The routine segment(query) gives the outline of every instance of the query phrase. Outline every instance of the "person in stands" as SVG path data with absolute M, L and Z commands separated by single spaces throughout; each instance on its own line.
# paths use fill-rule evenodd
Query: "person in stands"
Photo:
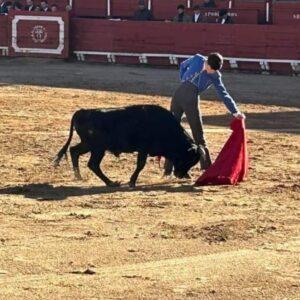
M 11 1 L 7 1 L 6 4 L 7 13 L 5 14 L 8 14 L 13 8 L 13 3 Z
M 33 11 L 37 12 L 41 12 L 41 10 L 42 10 L 40 5 L 36 5 L 35 10 Z
M 138 10 L 134 13 L 133 20 L 140 21 L 149 21 L 153 20 L 153 16 L 151 11 L 146 7 L 146 4 L 144 0 L 139 0 L 138 3 Z
M 206 22 L 206 19 L 203 13 L 201 13 L 201 10 L 199 5 L 195 5 L 193 9 L 193 13 L 192 20 L 193 23 L 202 23 Z
M 26 11 L 33 11 L 35 10 L 35 6 L 33 0 L 26 0 L 25 12 Z
M 13 10 L 20 11 L 21 11 L 23 7 L 21 3 L 19 1 L 15 1 L 13 4 Z
M 181 4 L 177 6 L 178 15 L 177 15 L 173 18 L 173 22 L 180 23 L 190 23 L 192 21 L 190 16 L 186 14 L 185 13 L 185 6 L 182 4 Z
M 201 169 L 207 169 L 211 164 L 211 160 L 209 151 L 207 147 L 204 135 L 201 113 L 199 109 L 199 99 L 198 95 L 213 85 L 216 90 L 219 97 L 223 102 L 230 113 L 237 118 L 244 119 L 245 117 L 239 110 L 235 102 L 226 89 L 223 83 L 220 71 L 223 64 L 223 57 L 218 53 L 211 53 L 206 60 L 204 56 L 197 54 L 186 60 L 180 64 L 180 74 L 181 84 L 176 90 L 171 102 L 171 111 L 177 120 L 180 122 L 184 113 L 191 129 L 194 140 L 203 154 L 204 158 L 200 161 Z M 164 168 L 166 176 L 171 175 L 173 168 L 172 163 L 166 159 Z
M 227 9 L 221 9 L 219 12 L 219 18 L 217 19 L 217 23 L 222 24 L 233 24 L 233 21 L 231 17 L 229 16 L 228 11 Z
M 7 8 L 7 3 L 6 5 L 7 1 L 5 0 L 0 0 L 0 16 L 1 14 L 3 15 L 8 13 Z
M 46 0 L 42 0 L 44 1 L 41 1 L 40 7 L 41 5 L 41 10 L 44 12 L 49 12 L 50 11 L 48 3 Z
M 56 4 L 52 4 L 54 5 L 51 5 L 51 12 L 57 12 L 58 10 L 58 8 Z
M 216 8 L 216 4 L 214 0 L 204 0 L 203 7 L 206 8 Z

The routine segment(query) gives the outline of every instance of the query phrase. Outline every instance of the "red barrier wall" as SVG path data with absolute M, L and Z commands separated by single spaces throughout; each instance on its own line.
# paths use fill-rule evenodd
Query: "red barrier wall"
M 0 16 L 0 47 L 7 47 L 8 45 L 8 17 L 6 16 Z
M 275 24 L 290 25 L 300 25 L 300 2 L 288 3 L 284 3 L 278 2 L 280 3 L 274 3 L 273 6 L 273 23 Z
M 225 56 L 233 57 L 252 58 L 295 59 L 300 59 L 300 38 L 299 31 L 300 27 L 283 26 L 251 25 L 230 25 L 226 26 L 217 24 L 179 24 L 159 22 L 133 22 L 129 21 L 117 22 L 101 20 L 80 19 L 76 18 L 71 21 L 72 34 L 71 32 L 72 46 L 73 51 L 99 51 L 122 52 L 181 54 L 192 54 L 198 52 L 206 54 L 212 51 L 219 51 Z
M 198 52 L 204 54 L 216 51 L 221 52 L 224 56 L 239 59 L 237 67 L 241 69 L 269 70 L 269 66 L 275 70 L 278 66 L 278 62 L 264 66 L 263 59 L 272 59 L 289 60 L 285 67 L 281 62 L 279 67 L 283 70 L 282 66 L 296 73 L 300 71 L 299 66 L 290 60 L 300 60 L 300 26 L 270 25 L 251 25 L 185 24 L 158 22 L 113 21 L 96 19 L 72 18 L 70 24 L 71 32 L 69 37 L 69 19 L 67 13 L 48 14 L 42 13 L 11 13 L 8 17 L 0 16 L 0 46 L 9 47 L 9 56 L 23 56 L 67 58 L 69 54 L 69 39 L 71 44 L 72 54 L 75 50 L 84 52 L 91 51 L 98 52 L 116 52 L 121 53 L 117 59 L 117 63 L 144 63 L 164 65 L 165 64 L 177 64 L 177 58 L 171 54 L 190 55 Z M 143 60 L 145 56 L 137 55 L 127 56 L 123 53 L 166 54 L 166 57 L 158 57 L 148 56 L 145 63 Z M 104 57 L 106 61 L 116 61 L 114 57 L 107 57 L 107 53 L 102 58 L 97 52 L 87 58 L 100 61 Z M 243 62 L 243 58 L 261 60 L 256 62 Z M 0 55 L 8 55 L 7 49 L 1 50 Z M 229 63 L 233 69 L 235 64 L 234 60 Z M 83 54 L 77 53 L 79 59 Z

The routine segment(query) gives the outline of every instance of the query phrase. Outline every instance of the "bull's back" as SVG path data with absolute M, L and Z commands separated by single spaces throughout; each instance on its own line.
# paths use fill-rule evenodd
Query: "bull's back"
M 159 106 L 153 105 L 135 105 L 121 108 L 86 110 L 81 110 L 76 113 L 75 127 L 81 138 L 97 147 L 102 147 L 113 152 L 131 152 L 145 150 L 151 155 L 158 155 L 158 152 L 164 151 L 173 144 L 180 144 L 184 138 L 184 131 L 177 121 L 169 111 Z

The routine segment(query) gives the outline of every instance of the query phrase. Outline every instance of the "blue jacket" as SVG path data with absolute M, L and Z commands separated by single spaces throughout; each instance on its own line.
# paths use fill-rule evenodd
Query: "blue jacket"
M 214 73 L 210 74 L 204 69 L 204 65 L 206 58 L 199 54 L 197 54 L 192 57 L 182 62 L 180 66 L 180 78 L 182 82 L 186 82 L 186 81 L 190 82 L 198 87 L 199 93 L 203 92 L 207 89 L 212 85 L 214 85 L 218 95 L 222 100 L 229 111 L 233 114 L 239 111 L 235 102 L 229 94 L 226 89 L 222 81 L 222 74 L 218 71 Z

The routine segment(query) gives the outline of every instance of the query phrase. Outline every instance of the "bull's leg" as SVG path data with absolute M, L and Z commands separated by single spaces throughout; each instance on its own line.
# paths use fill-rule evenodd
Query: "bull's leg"
M 135 187 L 137 179 L 139 174 L 143 169 L 145 166 L 147 158 L 147 153 L 141 152 L 138 153 L 137 161 L 137 165 L 136 169 L 132 175 L 130 179 L 129 186 L 131 187 Z
M 112 187 L 116 187 L 120 185 L 120 183 L 118 182 L 114 182 L 107 178 L 101 170 L 100 168 L 100 164 L 103 158 L 105 153 L 104 151 L 98 152 L 93 151 L 92 150 L 90 159 L 88 163 L 88 167 L 103 181 L 106 185 Z
M 82 143 L 79 143 L 79 144 L 70 148 L 70 150 L 72 162 L 74 172 L 76 180 L 82 180 L 82 179 L 79 168 L 79 159 L 80 155 L 82 155 L 88 152 L 89 152 L 89 150 L 88 146 Z

